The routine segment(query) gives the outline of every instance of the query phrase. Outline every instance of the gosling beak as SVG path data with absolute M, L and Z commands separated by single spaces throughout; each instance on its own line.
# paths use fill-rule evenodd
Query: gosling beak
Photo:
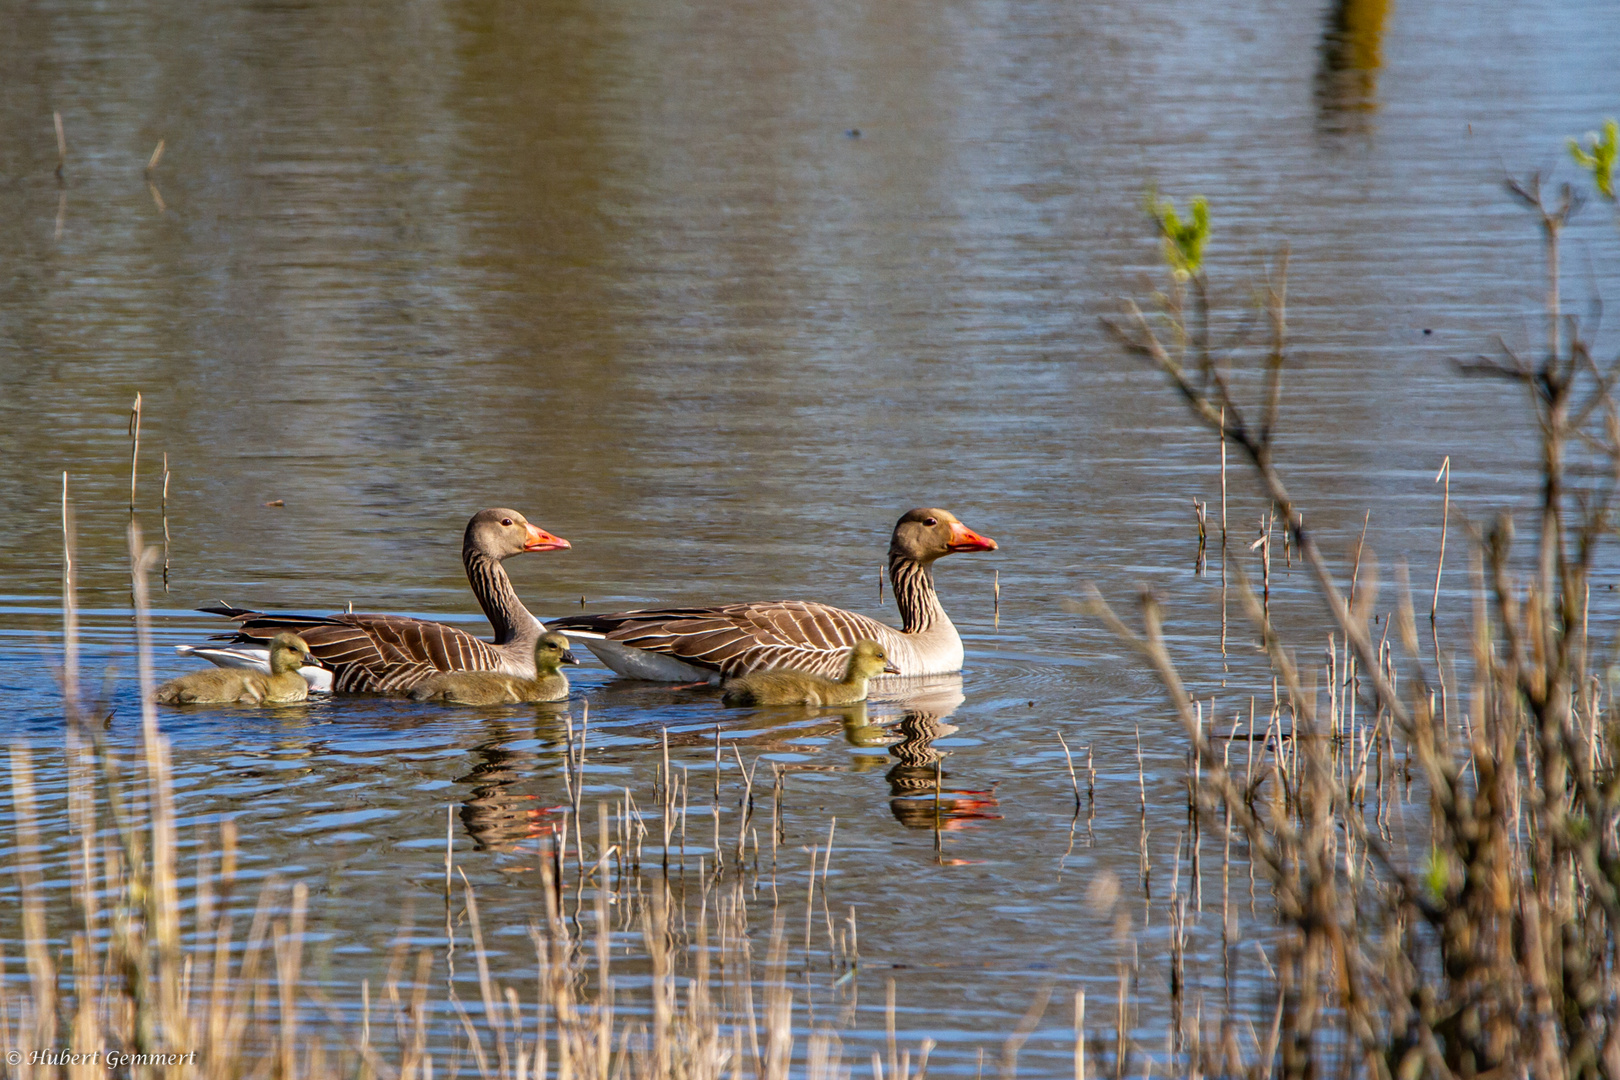
M 311 653 L 306 652 L 301 657 L 301 665 L 320 666 L 318 659 Z
M 950 535 L 947 545 L 947 550 L 952 553 L 997 550 L 998 545 L 993 539 L 979 535 L 959 522 L 952 522 L 950 528 Z
M 886 661 L 884 671 L 887 674 L 901 674 L 901 670 L 891 661 Z
M 579 662 L 571 650 L 564 650 L 561 655 L 561 663 L 566 664 L 573 664 L 577 665 Z
M 527 541 L 522 549 L 526 552 L 538 552 L 569 549 L 571 545 L 568 541 L 547 532 L 531 523 L 527 523 Z

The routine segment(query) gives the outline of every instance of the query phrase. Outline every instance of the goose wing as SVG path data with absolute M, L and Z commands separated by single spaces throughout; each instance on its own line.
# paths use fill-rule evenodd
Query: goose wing
M 797 601 L 778 601 L 697 608 L 671 608 L 566 617 L 548 622 L 547 629 L 600 634 L 623 645 L 673 656 L 697 667 L 715 670 L 728 677 L 763 669 L 793 667 L 836 678 L 843 675 L 849 649 L 864 637 L 888 643 L 898 631 L 863 615 L 820 604 Z
M 338 692 L 394 692 L 407 689 L 420 679 L 436 671 L 500 670 L 503 656 L 492 644 L 446 624 L 396 615 L 359 613 L 317 616 L 260 613 L 219 604 L 198 609 L 240 622 L 235 634 L 219 636 L 234 643 L 265 644 L 279 632 L 290 630 L 302 636 L 312 655 L 333 672 L 333 689 Z

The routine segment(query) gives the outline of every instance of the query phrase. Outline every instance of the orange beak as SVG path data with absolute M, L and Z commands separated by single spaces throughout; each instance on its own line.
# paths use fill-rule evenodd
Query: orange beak
M 949 552 L 954 553 L 997 550 L 998 545 L 993 539 L 979 535 L 959 522 L 953 522 L 947 547 Z
M 522 549 L 526 552 L 538 552 L 569 549 L 571 545 L 567 540 L 557 537 L 530 523 L 527 526 L 527 541 Z

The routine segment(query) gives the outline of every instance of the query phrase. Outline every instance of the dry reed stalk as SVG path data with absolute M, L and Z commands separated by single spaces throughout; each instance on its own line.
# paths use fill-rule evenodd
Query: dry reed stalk
M 1075 813 L 1077 817 L 1082 804 L 1076 775 L 1071 753 L 1061 732 L 1057 732 L 1056 734 L 1064 752 L 1068 772 L 1070 776 L 1075 802 Z M 1088 760 L 1089 758 L 1089 746 L 1088 748 Z
M 82 711 L 80 702 L 78 616 L 73 555 L 76 545 L 73 514 L 68 495 L 68 473 L 64 470 L 62 478 L 61 516 L 63 555 L 62 601 L 63 609 L 63 644 L 62 689 L 66 719 L 70 728 L 79 725 Z
M 1442 526 L 1433 593 L 1431 604 L 1431 625 L 1437 621 L 1438 601 L 1445 551 L 1449 521 L 1449 497 L 1450 459 L 1448 454 L 1444 459 L 1435 479 L 1435 483 L 1444 482 Z
M 1198 544 L 1195 560 L 1195 576 L 1202 577 L 1206 571 L 1207 529 L 1207 503 L 1200 502 L 1197 498 L 1193 498 L 1191 502 L 1194 510 L 1197 527 Z
M 171 541 L 167 505 L 171 477 L 166 452 L 164 452 L 160 511 L 164 537 L 163 552 L 162 577 L 165 594 L 169 591 L 170 562 L 170 551 Z M 160 140 L 159 151 L 162 144 Z
M 1074 1058 L 1074 1070 L 1075 1080 L 1086 1080 L 1087 1075 L 1084 1042 L 1085 1020 L 1085 990 L 1076 990 L 1074 996 L 1074 1031 L 1075 1035 Z
M 142 395 L 137 391 L 131 410 L 129 421 L 129 436 L 131 440 L 131 474 L 129 511 L 132 518 L 135 511 L 139 445 L 142 414 Z
M 1221 621 L 1220 648 L 1224 664 L 1227 656 L 1228 602 L 1227 551 L 1228 536 L 1227 523 L 1227 454 L 1225 412 L 1223 408 L 1217 429 L 1219 436 L 1220 493 L 1221 561 Z

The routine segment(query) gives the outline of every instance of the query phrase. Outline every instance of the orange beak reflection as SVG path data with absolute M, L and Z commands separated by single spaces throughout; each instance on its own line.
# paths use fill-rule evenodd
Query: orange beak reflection
M 995 540 L 980 535 L 959 522 L 953 522 L 950 527 L 950 538 L 948 542 L 948 550 L 953 553 L 997 550 L 998 546 Z
M 522 549 L 527 552 L 538 552 L 570 549 L 571 545 L 567 540 L 553 535 L 529 522 L 527 526 L 527 541 Z

